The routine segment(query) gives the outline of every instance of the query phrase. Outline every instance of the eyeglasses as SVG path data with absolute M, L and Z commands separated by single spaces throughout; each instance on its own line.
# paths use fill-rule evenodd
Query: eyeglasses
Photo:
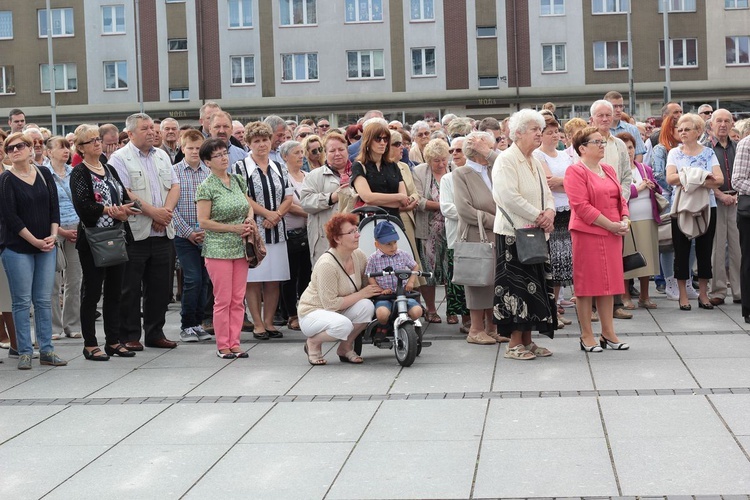
M 33 145 L 44 145 L 44 140 L 42 139 L 32 139 Z
M 455 153 L 453 152 L 462 153 L 462 148 L 453 148 L 448 150 L 450 154 L 451 154 Z
M 495 142 L 498 143 L 505 141 L 507 141 L 507 138 L 504 136 L 500 136 L 495 139 Z
M 393 142 L 391 145 L 394 147 L 400 147 L 402 146 L 402 142 L 398 141 L 397 142 Z
M 390 140 L 390 137 L 388 136 L 379 136 L 372 139 L 376 142 L 380 142 L 385 143 L 387 144 Z
M 297 135 L 300 138 L 305 138 L 310 135 L 312 133 L 302 132 Z
M 228 157 L 228 152 L 225 151 L 225 152 L 214 154 L 216 155 L 211 155 L 210 159 L 217 159 L 221 158 Z
M 9 145 L 5 147 L 5 151 L 6 153 L 10 153 L 16 151 L 22 151 L 28 147 L 28 144 L 24 142 L 20 142 L 15 144 Z
M 99 137 L 96 137 L 88 141 L 80 143 L 81 146 L 90 144 L 95 143 L 101 143 L 102 141 L 103 140 Z
M 339 236 L 343 236 L 348 235 L 358 234 L 359 232 L 358 227 L 357 229 L 356 227 L 351 230 L 347 232 L 343 233 L 340 233 Z
M 309 150 L 308 150 L 310 154 L 318 154 L 323 152 L 325 148 L 321 147 L 316 147 L 318 148 L 313 148 Z
M 603 147 L 608 142 L 605 140 L 591 140 L 583 143 L 583 145 L 587 145 L 592 144 L 601 147 Z
M 318 128 L 330 128 L 330 124 L 318 124 Z
M 357 135 L 352 137 L 353 139 L 360 140 L 361 138 L 361 134 L 359 134 Z
M 416 134 L 416 137 L 420 137 L 420 138 L 424 137 L 428 137 L 430 134 L 430 132 L 421 132 Z
M 677 129 L 677 132 L 680 133 L 686 132 L 690 132 L 694 130 L 695 130 L 695 128 L 683 127 L 685 128 L 681 128 Z
M 714 112 L 712 111 L 703 111 L 698 114 L 705 115 L 710 115 Z

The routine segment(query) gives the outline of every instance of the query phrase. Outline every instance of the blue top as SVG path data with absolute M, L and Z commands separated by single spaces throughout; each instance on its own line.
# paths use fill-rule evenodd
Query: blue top
M 670 150 L 667 159 L 667 165 L 673 165 L 677 167 L 677 171 L 690 167 L 697 167 L 702 169 L 707 172 L 712 173 L 714 165 L 720 165 L 713 149 L 705 147 L 704 146 L 700 154 L 694 156 L 684 153 L 681 145 Z M 713 189 L 709 189 L 709 204 L 712 208 L 717 206 Z
M 51 164 L 46 166 L 51 172 L 57 188 L 60 217 L 60 226 L 64 227 L 77 226 L 79 222 L 79 218 L 73 205 L 70 183 L 70 175 L 73 169 L 70 165 L 65 164 L 65 173 L 64 177 L 60 177 L 54 170 Z

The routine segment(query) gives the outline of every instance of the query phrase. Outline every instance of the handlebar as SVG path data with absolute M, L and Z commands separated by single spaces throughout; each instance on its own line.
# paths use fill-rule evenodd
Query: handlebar
M 432 273 L 423 271 L 414 271 L 407 269 L 403 270 L 399 270 L 385 269 L 386 270 L 369 273 L 365 273 L 368 278 L 373 277 L 371 278 L 386 276 L 407 274 L 425 277 L 428 278 L 432 277 Z

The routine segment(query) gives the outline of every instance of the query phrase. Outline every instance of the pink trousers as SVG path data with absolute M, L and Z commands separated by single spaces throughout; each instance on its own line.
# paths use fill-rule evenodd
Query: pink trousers
M 247 279 L 247 261 L 244 257 L 237 259 L 221 259 L 205 258 L 205 265 L 213 285 L 214 301 L 213 325 L 215 330 L 215 337 L 218 350 L 235 348 L 240 346 L 240 337 L 244 316 L 244 302 Z

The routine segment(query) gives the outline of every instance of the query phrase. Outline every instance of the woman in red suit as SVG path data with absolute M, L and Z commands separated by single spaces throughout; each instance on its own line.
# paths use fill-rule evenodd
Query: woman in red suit
M 614 296 L 624 293 L 623 268 L 623 237 L 629 230 L 628 206 L 621 193 L 621 187 L 614 168 L 601 162 L 604 156 L 606 142 L 596 128 L 588 127 L 576 133 L 573 139 L 573 146 L 581 161 L 567 169 L 564 180 L 564 186 L 570 202 L 571 216 L 569 227 L 572 241 L 573 279 L 577 301 L 576 305 L 582 333 L 580 344 L 581 349 L 590 352 L 600 352 L 607 347 L 619 350 L 629 349 L 629 345 L 620 342 L 614 330 L 613 315 Z M 598 343 L 595 339 L 591 324 L 592 303 L 595 296 L 603 332 Z

